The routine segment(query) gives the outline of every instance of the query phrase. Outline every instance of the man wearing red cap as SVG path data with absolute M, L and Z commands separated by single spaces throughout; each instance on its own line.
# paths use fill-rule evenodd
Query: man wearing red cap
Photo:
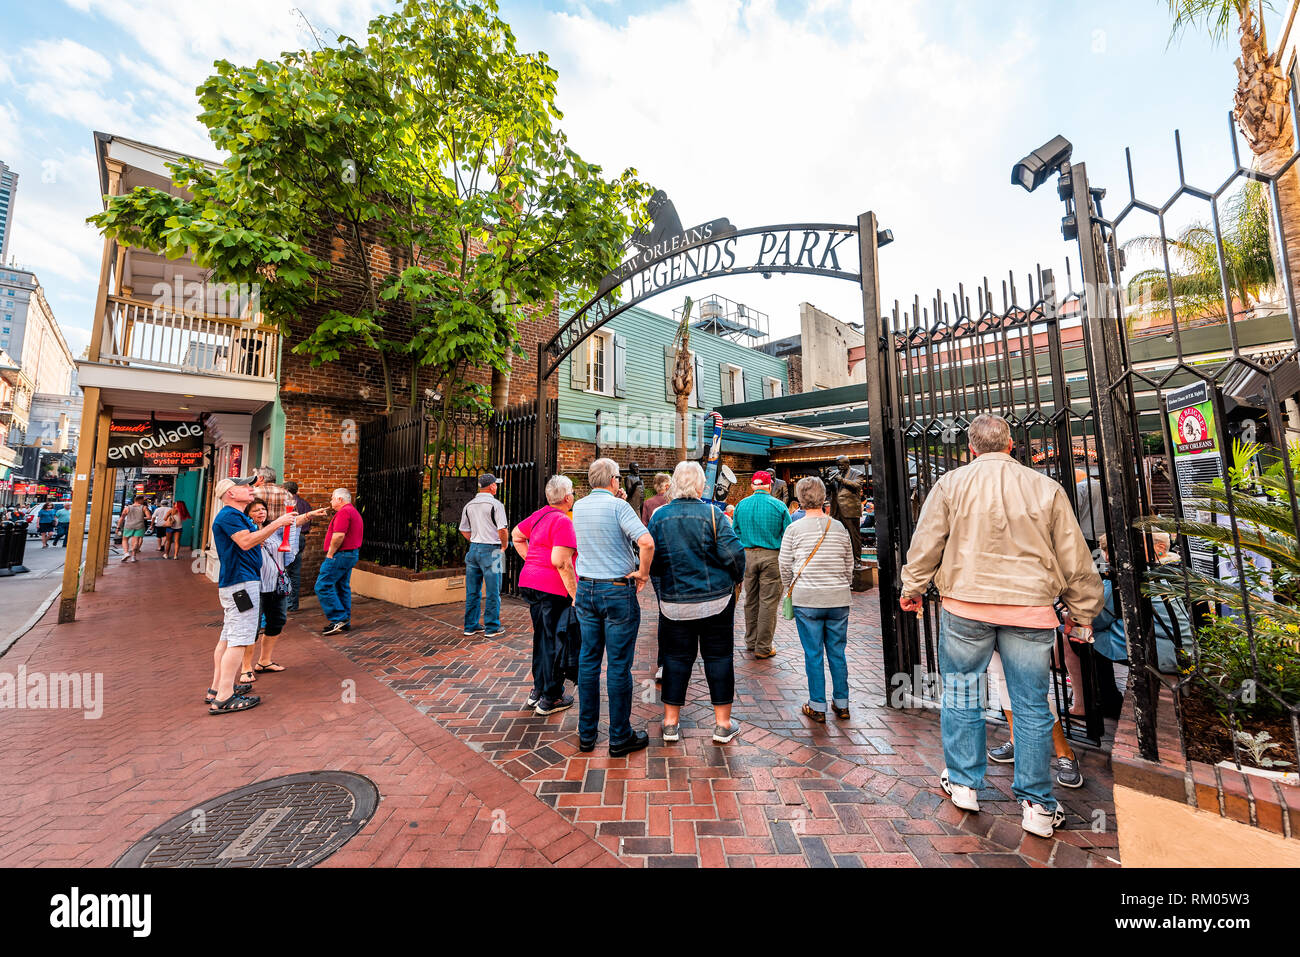
M 783 535 L 791 520 L 787 508 L 771 495 L 772 477 L 768 471 L 756 471 L 752 477 L 753 493 L 736 506 L 733 521 L 734 529 L 745 549 L 746 561 L 744 574 L 746 647 L 758 659 L 770 658 L 776 654 L 773 643 L 777 611 L 781 598 L 781 579 L 778 559 Z

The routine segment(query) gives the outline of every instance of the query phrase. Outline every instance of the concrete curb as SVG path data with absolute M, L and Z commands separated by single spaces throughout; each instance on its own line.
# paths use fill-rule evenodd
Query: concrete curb
M 4 656 L 12 647 L 21 638 L 37 624 L 61 593 L 62 587 L 61 580 L 31 617 L 23 624 L 5 638 L 0 641 L 0 657 Z M 79 569 L 78 581 L 80 581 L 80 575 L 84 568 L 84 562 Z

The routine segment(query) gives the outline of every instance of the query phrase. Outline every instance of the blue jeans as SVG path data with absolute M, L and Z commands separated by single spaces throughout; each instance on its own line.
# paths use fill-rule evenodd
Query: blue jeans
M 831 671 L 833 703 L 838 707 L 848 707 L 848 678 L 846 653 L 849 607 L 816 608 L 795 606 L 794 610 L 797 629 L 804 652 L 805 667 L 809 689 L 809 703 L 816 710 L 826 712 L 825 673 L 823 662 L 823 650 Z
M 471 633 L 478 630 L 481 604 L 481 592 L 486 584 L 486 606 L 483 610 L 484 630 L 490 634 L 500 632 L 500 588 L 504 563 L 504 553 L 499 546 L 473 542 L 469 547 L 466 559 L 466 602 L 463 631 Z
M 358 549 L 337 551 L 333 558 L 326 558 L 320 567 L 315 585 L 315 592 L 319 599 L 322 611 L 329 622 L 350 622 L 351 609 L 350 574 L 358 559 Z
M 630 723 L 632 684 L 631 670 L 640 620 L 640 608 L 634 583 L 622 585 L 579 579 L 575 606 L 582 634 L 578 688 L 580 701 L 579 736 L 581 741 L 594 742 L 597 738 L 600 713 L 600 674 L 603 657 L 609 655 L 606 683 L 609 700 L 610 742 L 621 744 L 631 738 L 633 733 Z
M 1055 630 L 993 625 L 956 616 L 945 610 L 940 617 L 939 665 L 943 683 L 941 723 L 945 760 L 951 783 L 978 789 L 983 786 L 987 764 L 984 709 L 987 703 L 986 670 L 995 648 L 1001 655 L 1013 715 L 1014 763 L 1013 793 L 1018 801 L 1026 799 L 1051 811 L 1057 803 L 1052 794 L 1050 772 L 1052 716 L 1048 707 L 1049 673 Z

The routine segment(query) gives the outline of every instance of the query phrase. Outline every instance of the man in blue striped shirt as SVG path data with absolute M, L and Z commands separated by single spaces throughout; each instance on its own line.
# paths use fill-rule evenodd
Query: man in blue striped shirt
M 773 640 L 778 606 L 781 599 L 781 579 L 778 561 L 784 531 L 792 521 L 785 505 L 771 494 L 772 476 L 768 471 L 757 471 L 751 476 L 754 493 L 737 504 L 733 519 L 733 527 L 745 549 L 746 559 L 744 578 L 746 647 L 758 660 L 774 657 Z
M 594 750 L 600 714 L 599 681 L 602 661 L 608 653 L 607 690 L 609 698 L 610 756 L 622 756 L 647 747 L 648 735 L 643 731 L 633 731 L 630 722 L 632 684 L 631 671 L 640 619 L 638 594 L 647 581 L 654 550 L 653 539 L 631 506 L 619 494 L 620 467 L 612 459 L 602 458 L 592 462 L 587 474 L 592 493 L 574 503 L 573 518 L 577 542 L 577 573 L 579 577 L 575 607 L 583 638 L 579 666 L 579 747 L 584 753 Z

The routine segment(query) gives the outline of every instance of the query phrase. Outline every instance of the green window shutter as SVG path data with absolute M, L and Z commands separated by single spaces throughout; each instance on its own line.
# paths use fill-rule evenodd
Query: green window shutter
M 613 338 L 613 391 L 616 398 L 626 398 L 626 336 L 615 334 Z
M 673 392 L 672 381 L 675 355 L 674 350 L 670 345 L 664 345 L 665 371 L 665 397 L 670 403 L 675 402 L 675 396 Z
M 772 398 L 772 383 L 770 377 L 762 377 L 762 398 L 767 399 Z
M 587 386 L 587 361 L 589 345 L 585 340 L 570 354 L 571 374 L 571 387 L 576 390 L 585 390 Z

